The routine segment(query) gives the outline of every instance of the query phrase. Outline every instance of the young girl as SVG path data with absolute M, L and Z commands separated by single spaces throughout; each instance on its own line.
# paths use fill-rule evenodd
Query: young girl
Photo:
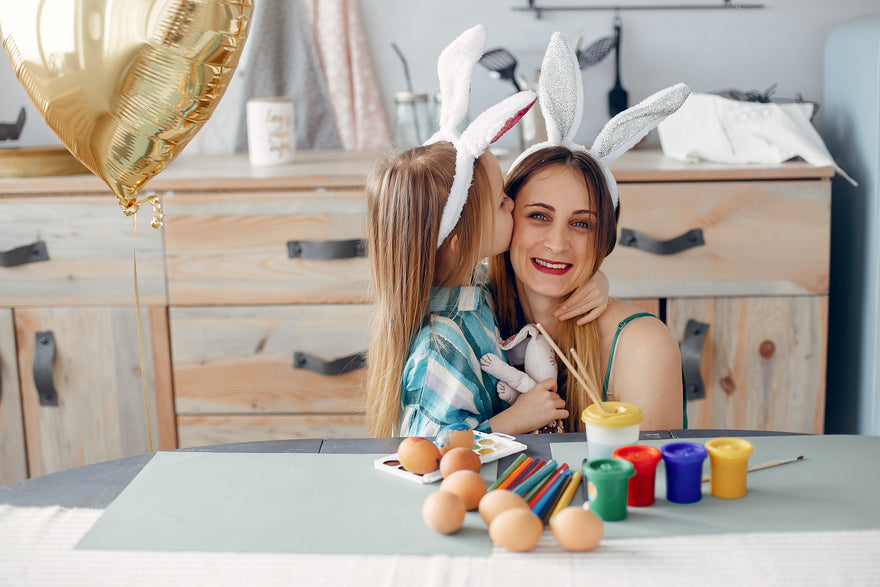
M 367 236 L 375 309 L 367 361 L 367 422 L 372 436 L 435 436 L 443 426 L 461 422 L 479 430 L 521 433 L 538 429 L 552 421 L 569 416 L 552 380 L 541 382 L 509 408 L 497 397 L 496 380 L 481 370 L 479 358 L 489 352 L 503 357 L 490 298 L 477 271 L 481 260 L 508 250 L 512 229 L 512 202 L 504 195 L 501 168 L 487 146 L 515 124 L 535 101 L 533 92 L 520 92 L 482 113 L 460 135 L 456 128 L 466 115 L 470 75 L 485 46 L 485 28 L 478 26 L 465 32 L 441 53 L 438 66 L 443 104 L 439 130 L 424 146 L 415 148 L 377 164 L 367 182 Z M 570 300 L 568 306 L 579 306 L 581 302 Z

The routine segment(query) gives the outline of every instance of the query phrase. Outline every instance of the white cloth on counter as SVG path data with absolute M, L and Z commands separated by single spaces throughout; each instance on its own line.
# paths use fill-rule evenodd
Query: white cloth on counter
M 78 585 L 319 585 L 519 585 L 588 583 L 592 586 L 611 585 L 618 587 L 681 583 L 721 585 L 875 585 L 880 571 L 880 530 L 733 534 L 604 539 L 595 550 L 585 553 L 563 552 L 547 529 L 534 552 L 514 553 L 494 546 L 490 556 L 321 555 L 264 553 L 120 551 L 76 550 L 77 542 L 99 518 L 103 509 L 19 508 L 0 504 L 0 584 L 5 586 Z
M 684 161 L 699 159 L 720 163 L 741 164 L 777 164 L 797 156 L 815 166 L 830 166 L 853 185 L 858 185 L 834 161 L 822 139 L 810 121 L 813 108 L 812 103 L 767 103 L 733 100 L 712 94 L 692 93 L 681 108 L 657 127 L 664 156 Z

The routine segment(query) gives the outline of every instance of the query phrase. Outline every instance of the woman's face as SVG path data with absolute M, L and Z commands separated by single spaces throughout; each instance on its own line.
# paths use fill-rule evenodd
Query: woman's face
M 494 224 L 492 227 L 487 226 L 487 230 L 491 229 L 495 231 L 484 239 L 481 256 L 486 257 L 497 255 L 507 251 L 510 245 L 513 226 L 512 214 L 513 210 L 513 203 L 503 190 L 503 180 L 500 166 L 495 156 L 487 150 L 480 158 L 487 171 L 491 188 Z
M 517 281 L 524 294 L 562 299 L 590 278 L 595 257 L 594 234 L 597 215 L 591 203 L 590 195 L 582 175 L 567 167 L 559 166 L 544 169 L 534 175 L 524 184 L 516 198 L 514 213 L 514 227 L 510 248 L 510 258 Z

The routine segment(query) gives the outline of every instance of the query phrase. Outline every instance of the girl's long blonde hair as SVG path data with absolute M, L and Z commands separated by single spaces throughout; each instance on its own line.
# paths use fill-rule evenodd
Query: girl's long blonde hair
M 431 286 L 456 286 L 472 282 L 474 271 L 480 261 L 483 238 L 492 238 L 492 197 L 489 176 L 480 158 L 475 161 L 473 181 L 459 221 L 450 235 L 437 247 L 441 215 L 451 187 L 455 170 L 455 151 L 450 143 L 442 142 L 412 149 L 389 157 L 375 166 L 368 177 L 366 189 L 367 211 L 366 235 L 371 274 L 373 309 L 369 347 L 367 352 L 366 419 L 372 437 L 388 437 L 396 434 L 401 406 L 402 376 L 414 337 L 427 320 Z M 451 270 L 441 272 L 441 260 L 454 256 L 456 260 Z
M 564 147 L 549 147 L 529 155 L 514 169 L 509 172 L 504 191 L 515 201 L 519 191 L 535 173 L 551 167 L 566 167 L 581 173 L 592 200 L 591 205 L 598 215 L 593 233 L 595 255 L 589 276 L 595 274 L 605 257 L 612 252 L 616 244 L 619 209 L 615 209 L 601 168 L 591 155 L 581 152 L 574 152 Z M 519 331 L 526 321 L 519 303 L 515 277 L 508 252 L 490 259 L 490 285 L 496 307 L 496 314 L 502 338 L 508 337 Z M 558 345 L 564 352 L 573 347 L 586 366 L 585 381 L 601 395 L 603 372 L 599 337 L 595 321 L 581 327 L 576 325 L 576 320 L 571 319 L 560 323 L 558 330 Z M 583 431 L 584 427 L 580 419 L 581 411 L 591 403 L 586 389 L 563 369 L 559 377 L 559 392 L 564 395 L 569 416 L 565 427 L 566 431 Z

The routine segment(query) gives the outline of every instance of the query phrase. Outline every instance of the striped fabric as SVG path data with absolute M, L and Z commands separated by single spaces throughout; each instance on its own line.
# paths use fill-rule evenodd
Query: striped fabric
M 470 286 L 458 288 L 433 288 L 429 321 L 416 335 L 404 372 L 398 435 L 403 436 L 435 436 L 443 426 L 462 422 L 480 431 L 491 432 L 488 419 L 506 408 L 507 404 L 501 401 L 496 392 L 497 379 L 481 371 L 479 358 L 487 353 L 495 353 L 506 361 L 506 355 L 499 345 L 499 336 L 490 295 L 484 287 Z

